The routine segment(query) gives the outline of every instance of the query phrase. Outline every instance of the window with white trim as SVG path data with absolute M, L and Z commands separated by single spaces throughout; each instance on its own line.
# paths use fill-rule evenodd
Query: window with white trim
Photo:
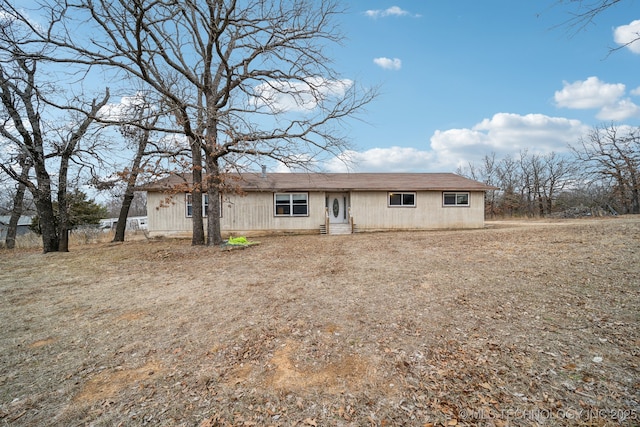
M 388 207 L 416 207 L 416 193 L 412 192 L 388 192 Z
M 443 195 L 443 206 L 469 206 L 469 192 L 444 192 Z
M 308 216 L 308 193 L 274 193 L 274 208 L 275 216 Z
M 186 193 L 186 200 L 185 204 L 186 208 L 186 217 L 190 218 L 193 216 L 192 195 L 191 193 Z M 208 209 L 209 203 L 208 194 L 204 193 L 203 195 L 202 216 L 206 217 L 208 213 Z M 221 208 L 222 211 L 222 204 L 220 204 Z

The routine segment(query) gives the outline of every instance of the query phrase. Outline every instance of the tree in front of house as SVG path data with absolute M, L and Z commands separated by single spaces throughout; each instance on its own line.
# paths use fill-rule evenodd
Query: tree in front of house
M 155 93 L 156 102 L 168 105 L 174 119 L 172 132 L 181 133 L 190 149 L 192 181 L 190 188 L 194 211 L 202 210 L 202 193 L 208 193 L 209 212 L 219 212 L 220 192 L 230 186 L 225 180 L 226 172 L 244 170 L 271 160 L 290 166 L 312 167 L 321 157 L 338 155 L 348 148 L 342 121 L 358 112 L 375 97 L 376 89 L 361 89 L 353 81 L 339 77 L 328 54 L 330 48 L 338 45 L 344 39 L 335 19 L 343 10 L 338 0 L 214 0 L 174 2 L 132 2 L 128 0 L 79 0 L 74 2 L 48 1 L 48 16 L 54 17 L 46 30 L 38 31 L 39 40 L 56 47 L 56 60 L 115 70 L 144 85 L 147 93 Z M 206 244 L 213 245 L 221 243 L 220 217 L 208 214 Z M 203 219 L 196 214 L 193 218 L 193 244 L 205 244 Z M 81 25 L 88 37 L 81 37 L 73 30 Z
M 114 235 L 113 242 L 124 242 L 127 220 L 136 195 L 136 185 L 139 176 L 146 171 L 150 172 L 154 168 L 150 159 L 152 155 L 172 155 L 165 149 L 161 148 L 152 141 L 153 130 L 161 116 L 148 101 L 139 93 L 122 114 L 129 117 L 123 117 L 122 123 L 119 127 L 120 132 L 129 147 L 136 151 L 129 166 L 118 173 L 120 184 L 124 187 Z

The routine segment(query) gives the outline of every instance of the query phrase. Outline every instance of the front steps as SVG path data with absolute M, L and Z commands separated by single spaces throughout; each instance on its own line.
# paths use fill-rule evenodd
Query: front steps
M 329 233 L 327 234 L 334 235 L 345 235 L 350 234 L 352 233 L 351 229 L 351 225 L 347 223 L 345 224 L 336 223 L 332 224 L 329 224 Z

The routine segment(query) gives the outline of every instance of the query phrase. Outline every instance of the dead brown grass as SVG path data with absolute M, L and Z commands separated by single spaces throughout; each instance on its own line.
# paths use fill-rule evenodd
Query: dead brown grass
M 260 238 L 261 244 L 239 251 L 192 247 L 184 240 L 158 240 L 75 245 L 69 253 L 42 254 L 35 250 L 0 251 L 0 423 L 8 425 L 283 425 L 399 425 L 421 426 L 436 425 L 637 425 L 640 421 L 640 315 L 640 218 L 633 216 L 600 220 L 493 222 L 485 230 L 363 234 L 348 236 L 285 236 Z

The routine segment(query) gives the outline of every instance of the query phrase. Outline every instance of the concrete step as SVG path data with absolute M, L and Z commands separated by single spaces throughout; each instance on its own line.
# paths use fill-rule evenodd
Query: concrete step
M 351 234 L 351 228 L 350 224 L 334 223 L 336 224 L 329 224 L 329 234 L 332 235 L 342 235 Z

